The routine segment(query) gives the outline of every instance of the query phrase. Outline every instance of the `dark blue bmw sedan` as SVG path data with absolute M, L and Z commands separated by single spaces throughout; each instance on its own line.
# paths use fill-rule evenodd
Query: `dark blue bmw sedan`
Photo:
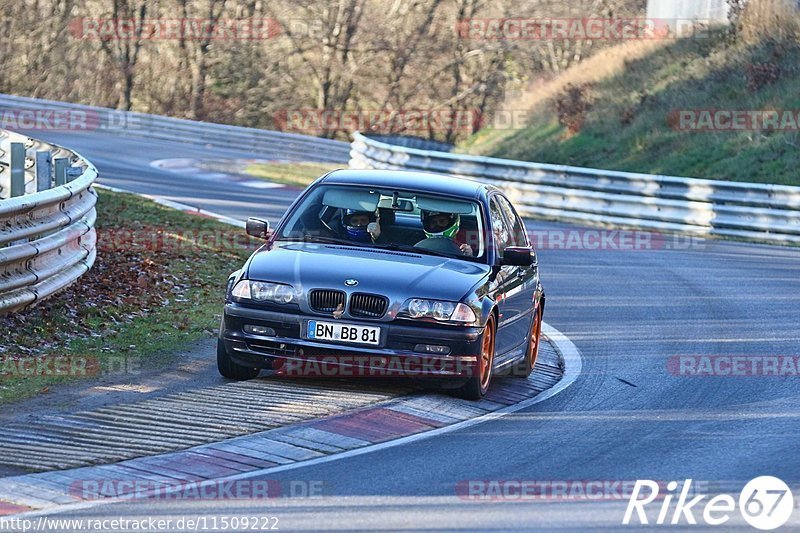
M 252 218 L 247 221 L 247 233 L 266 241 L 229 280 L 217 354 L 219 371 L 225 377 L 238 380 L 255 378 L 264 367 L 289 375 L 382 376 L 400 375 L 432 380 L 468 399 L 483 398 L 495 373 L 529 376 L 537 357 L 545 300 L 535 253 L 522 220 L 507 197 L 494 186 L 448 176 L 404 171 L 336 170 L 318 179 L 297 198 L 273 231 L 267 221 Z

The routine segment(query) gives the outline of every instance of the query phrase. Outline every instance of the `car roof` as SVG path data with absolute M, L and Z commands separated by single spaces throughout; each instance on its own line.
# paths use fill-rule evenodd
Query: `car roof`
M 332 171 L 321 179 L 320 183 L 331 184 L 364 185 L 385 188 L 408 189 L 475 199 L 496 187 L 479 182 L 442 174 L 412 171 L 388 170 L 355 170 L 345 169 Z

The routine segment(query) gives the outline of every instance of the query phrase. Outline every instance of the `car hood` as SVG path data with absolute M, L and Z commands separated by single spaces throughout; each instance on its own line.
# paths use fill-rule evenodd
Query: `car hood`
M 456 259 L 371 248 L 361 248 L 330 244 L 298 243 L 278 243 L 270 250 L 260 251 L 253 255 L 249 263 L 247 275 L 250 279 L 289 283 L 302 293 L 314 288 L 334 288 L 349 291 L 383 294 L 395 301 L 413 297 L 435 298 L 449 300 L 458 300 L 490 272 L 489 266 Z M 355 287 L 345 286 L 345 279 L 359 282 Z

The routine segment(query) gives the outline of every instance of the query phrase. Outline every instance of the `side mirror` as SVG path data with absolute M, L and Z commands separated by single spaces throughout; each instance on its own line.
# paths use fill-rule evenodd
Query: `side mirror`
M 250 217 L 246 222 L 246 232 L 249 236 L 265 239 L 267 238 L 270 228 L 269 222 L 262 219 Z
M 515 266 L 530 267 L 533 263 L 533 256 L 532 249 L 528 247 L 508 247 L 504 249 L 501 265 Z

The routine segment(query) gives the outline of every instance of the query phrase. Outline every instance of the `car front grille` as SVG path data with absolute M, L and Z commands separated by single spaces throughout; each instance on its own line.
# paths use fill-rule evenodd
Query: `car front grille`
M 381 318 L 385 313 L 388 306 L 388 300 L 385 296 L 361 293 L 356 293 L 351 296 L 349 311 L 351 316 L 365 318 Z
M 337 290 L 320 289 L 316 289 L 309 292 L 309 305 L 313 310 L 324 313 L 331 313 L 341 306 L 341 309 L 344 309 L 345 299 L 345 293 Z

